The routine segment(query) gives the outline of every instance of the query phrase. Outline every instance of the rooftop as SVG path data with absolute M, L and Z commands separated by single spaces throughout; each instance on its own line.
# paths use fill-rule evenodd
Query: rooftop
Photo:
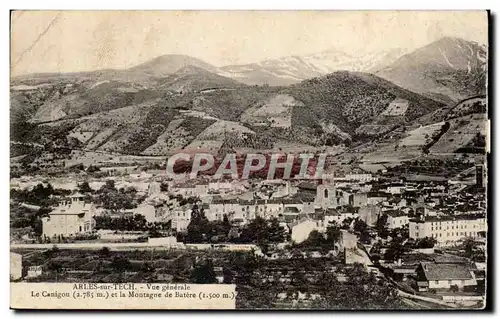
M 460 280 L 473 279 L 470 269 L 464 264 L 450 263 L 440 263 L 438 264 L 430 262 L 422 262 L 421 264 L 425 276 L 428 281 L 437 280 Z

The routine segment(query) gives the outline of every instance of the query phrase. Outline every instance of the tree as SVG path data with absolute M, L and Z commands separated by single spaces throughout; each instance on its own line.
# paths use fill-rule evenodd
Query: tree
M 93 191 L 91 187 L 90 187 L 88 182 L 86 181 L 78 185 L 78 190 L 82 193 L 92 193 Z
M 280 225 L 278 220 L 275 217 L 268 221 L 259 216 L 258 216 L 242 229 L 239 240 L 239 242 L 248 243 L 255 243 L 260 246 L 264 253 L 267 251 L 269 244 L 278 243 L 285 241 L 286 235 L 284 228 Z
M 224 267 L 223 270 L 223 283 L 226 284 L 232 284 L 234 279 L 234 276 L 230 268 Z
M 50 272 L 51 271 L 58 273 L 62 270 L 62 265 L 58 262 L 52 260 L 48 262 L 47 268 Z
M 339 227 L 335 225 L 330 225 L 332 226 L 328 226 L 326 230 L 326 238 L 329 243 L 334 244 L 339 242 L 341 238 L 341 231 Z
M 351 217 L 349 217 L 345 219 L 342 222 L 341 229 L 349 229 L 354 219 Z
M 114 257 L 110 265 L 111 268 L 115 271 L 121 273 L 119 272 L 124 272 L 127 270 L 131 268 L 131 266 L 130 262 L 127 258 L 120 256 L 116 256 L 118 257 Z
M 368 244 L 371 243 L 371 237 L 367 230 L 365 229 L 364 231 L 359 234 L 359 238 L 360 242 L 364 244 Z
M 168 192 L 168 183 L 162 182 L 160 185 L 160 191 L 163 192 Z
M 418 240 L 416 244 L 416 247 L 419 248 L 433 248 L 437 241 L 435 238 L 431 237 L 425 237 L 423 238 Z
M 325 239 L 324 235 L 317 230 L 312 230 L 314 231 L 311 231 L 308 237 L 304 243 L 305 245 L 313 247 L 321 247 L 324 245 Z
M 191 279 L 193 283 L 198 284 L 211 284 L 216 283 L 218 282 L 216 276 L 212 263 L 213 262 L 209 259 L 200 264 L 195 266 L 191 274 Z
M 388 215 L 386 214 L 381 214 L 380 216 L 379 214 L 376 224 L 375 228 L 376 226 L 377 231 L 380 231 L 387 227 L 387 223 Z
M 398 240 L 393 240 L 384 255 L 384 260 L 393 261 L 395 261 L 399 259 L 404 253 L 404 247 L 400 241 Z
M 357 232 L 361 233 L 365 232 L 367 228 L 367 224 L 362 220 L 358 218 L 356 218 L 354 222 L 353 229 Z
M 211 224 L 205 216 L 203 210 L 198 209 L 198 205 L 194 205 L 192 209 L 191 217 L 192 217 L 187 229 L 186 237 L 185 238 L 186 242 L 191 243 L 197 243 L 204 242 L 206 239 L 211 237 L 212 229 Z
M 106 247 L 101 247 L 103 248 L 99 251 L 99 255 L 104 257 L 108 257 L 110 254 L 110 250 L 109 248 L 105 246 Z
M 476 243 L 474 239 L 470 237 L 467 237 L 464 241 L 463 245 L 465 252 L 465 256 L 468 258 L 473 258 L 474 256 L 474 252 L 476 247 Z
M 364 267 L 360 264 L 354 264 L 352 268 L 346 269 L 347 282 L 342 284 L 337 281 L 334 274 L 328 274 L 321 278 L 319 284 L 323 288 L 319 290 L 319 298 L 313 301 L 312 308 L 327 309 L 390 309 L 399 307 L 399 298 L 396 289 L 391 285 L 384 281 L 380 281 L 371 274 L 365 271 Z
M 143 263 L 141 268 L 140 271 L 146 273 L 151 273 L 155 271 L 155 268 L 153 267 L 152 266 L 149 262 L 144 262 L 146 263 Z

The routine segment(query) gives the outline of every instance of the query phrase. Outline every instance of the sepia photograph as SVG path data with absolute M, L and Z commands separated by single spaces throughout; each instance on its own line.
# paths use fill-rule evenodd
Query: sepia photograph
M 482 310 L 487 308 L 488 171 L 490 138 L 488 80 L 490 11 L 79 11 L 11 10 L 10 15 L 10 195 L 10 308 L 15 309 L 63 309 L 166 310 L 170 309 L 303 310 Z

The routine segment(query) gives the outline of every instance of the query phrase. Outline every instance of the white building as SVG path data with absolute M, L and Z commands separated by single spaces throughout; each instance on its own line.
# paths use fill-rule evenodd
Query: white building
M 161 216 L 157 216 L 157 211 L 154 205 L 151 204 L 146 202 L 144 202 L 140 204 L 137 208 L 133 209 L 133 214 L 139 214 L 144 216 L 147 222 L 153 223 L 159 221 Z
M 296 222 L 291 225 L 291 238 L 293 242 L 298 243 L 304 242 L 309 236 L 312 231 L 316 230 L 322 233 L 326 229 L 324 221 L 319 220 L 315 220 L 304 218 Z
M 10 253 L 10 279 L 13 280 L 17 280 L 21 278 L 22 278 L 22 255 L 17 253 L 11 252 Z
M 172 229 L 174 229 L 178 232 L 185 232 L 191 220 L 192 215 L 192 211 L 191 207 L 187 207 L 183 209 L 178 209 L 173 212 L 172 214 L 171 225 Z
M 95 226 L 95 221 L 93 218 L 95 215 L 95 206 L 91 203 L 85 203 L 80 196 L 73 196 L 70 201 L 62 203 L 51 212 L 49 213 L 49 217 L 45 217 L 42 219 L 43 225 L 43 235 L 48 237 L 63 236 L 70 236 L 80 234 L 91 233 Z
M 388 229 L 393 229 L 402 227 L 409 224 L 409 216 L 404 213 L 400 211 L 387 211 L 383 213 L 388 215 L 387 216 L 387 221 L 386 226 L 387 224 Z
M 444 289 L 449 290 L 452 286 L 456 286 L 459 290 L 463 290 L 465 287 L 478 285 L 473 272 L 466 264 L 458 263 L 444 263 L 422 262 L 416 271 L 417 275 L 417 284 L 419 288 L 419 291 L 426 291 L 430 289 Z
M 387 187 L 387 192 L 394 195 L 397 194 L 401 194 L 405 191 L 406 187 L 405 185 L 401 184 L 395 184 Z
M 355 181 L 365 183 L 370 182 L 374 180 L 374 177 L 371 175 L 373 174 L 364 173 L 366 174 L 346 174 L 344 178 L 346 180 L 351 181 Z
M 33 265 L 28 267 L 26 278 L 32 278 L 40 276 L 43 274 L 43 267 L 40 265 Z
M 480 237 L 482 232 L 483 233 L 487 231 L 487 223 L 484 215 L 460 215 L 456 216 L 438 217 L 430 216 L 425 216 L 424 219 L 411 219 L 409 222 L 409 236 L 413 239 L 420 239 L 426 237 L 431 237 L 436 239 L 438 243 L 442 244 L 453 243 L 466 237 Z
M 354 211 L 349 211 L 345 210 L 339 211 L 332 209 L 330 209 L 326 211 L 324 216 L 324 220 L 326 224 L 331 223 L 335 223 L 339 225 L 341 225 L 344 220 L 349 218 L 356 219 L 360 215 Z
M 184 197 L 204 197 L 208 195 L 209 189 L 209 184 L 207 183 L 199 183 L 198 184 L 196 180 L 190 180 L 182 184 L 174 185 L 171 190 L 173 194 L 178 195 L 180 195 Z

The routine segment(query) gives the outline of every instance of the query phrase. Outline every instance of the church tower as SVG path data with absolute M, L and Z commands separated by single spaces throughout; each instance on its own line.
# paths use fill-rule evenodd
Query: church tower
M 336 193 L 336 189 L 334 183 L 326 179 L 322 179 L 320 184 L 318 185 L 316 195 L 316 199 L 315 201 L 317 206 L 319 206 L 324 209 L 330 208 L 334 208 L 338 206 L 338 203 Z

